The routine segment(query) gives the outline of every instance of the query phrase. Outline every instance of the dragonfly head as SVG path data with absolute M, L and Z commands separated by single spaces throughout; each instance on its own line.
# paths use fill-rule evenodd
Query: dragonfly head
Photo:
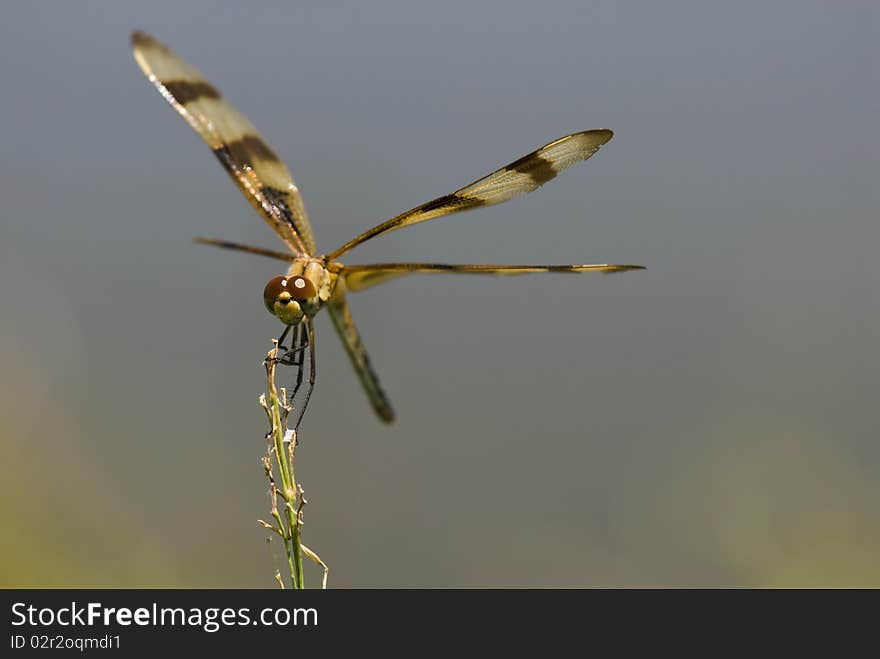
M 319 302 L 315 285 L 308 279 L 302 276 L 278 276 L 271 279 L 267 284 L 264 290 L 264 303 L 269 312 L 276 316 L 287 325 L 299 325 L 306 316 L 312 317 L 319 307 Z

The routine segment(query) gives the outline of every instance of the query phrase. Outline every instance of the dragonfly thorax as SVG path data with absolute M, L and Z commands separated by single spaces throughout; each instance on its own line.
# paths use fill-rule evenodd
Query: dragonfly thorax
M 336 281 L 336 276 L 327 270 L 320 260 L 303 259 L 294 262 L 286 275 L 272 278 L 264 289 L 263 299 L 267 310 L 288 325 L 298 325 L 306 319 L 314 317 L 331 295 Z

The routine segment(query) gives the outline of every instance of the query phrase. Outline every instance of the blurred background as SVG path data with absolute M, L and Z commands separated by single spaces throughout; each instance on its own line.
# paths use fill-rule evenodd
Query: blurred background
M 53 2 L 7 4 L 0 22 L 0 301 L 0 525 L 0 586 L 270 587 L 282 553 L 255 521 L 269 513 L 261 459 L 267 425 L 257 397 L 266 388 L 261 361 L 281 326 L 262 307 L 261 290 L 279 263 L 192 244 L 197 234 L 281 248 L 201 142 L 146 81 L 131 57 L 127 39 L 134 27 L 151 32 L 200 69 L 254 122 L 295 173 L 323 250 L 330 250 L 380 221 L 460 186 L 566 133 L 607 126 L 617 135 L 598 155 L 526 198 L 389 234 L 349 253 L 347 263 L 383 261 L 641 263 L 649 270 L 609 277 L 552 275 L 503 279 L 412 276 L 351 297 L 353 313 L 400 419 L 389 428 L 376 421 L 326 317 L 318 318 L 318 382 L 301 433 L 296 472 L 308 496 L 303 540 L 330 564 L 330 587 L 645 586 L 880 586 L 880 433 L 877 425 L 880 321 L 878 6 L 875 2 L 370 2 L 153 3 Z

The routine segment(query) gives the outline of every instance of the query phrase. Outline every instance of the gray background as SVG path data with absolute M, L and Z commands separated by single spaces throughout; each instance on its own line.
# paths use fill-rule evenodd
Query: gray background
M 873 2 L 447 2 L 5 3 L 0 24 L 0 293 L 2 585 L 270 586 L 278 545 L 269 548 L 255 520 L 268 514 L 263 473 L 262 358 L 280 325 L 262 309 L 261 288 L 278 270 L 272 261 L 192 245 L 195 234 L 280 247 L 199 140 L 144 79 L 128 51 L 130 29 L 147 29 L 204 72 L 258 127 L 295 172 L 324 251 L 406 208 L 454 189 L 554 138 L 579 130 L 608 127 L 617 135 L 599 155 L 527 198 L 394 233 L 358 248 L 347 261 L 428 260 L 459 262 L 618 262 L 646 264 L 648 271 L 610 277 L 406 278 L 351 298 L 366 345 L 400 416 L 390 429 L 374 419 L 326 318 L 318 319 L 319 380 L 302 432 L 297 472 L 307 494 L 305 541 L 330 564 L 332 586 L 880 585 L 880 450 L 878 446 L 878 93 L 877 4 Z

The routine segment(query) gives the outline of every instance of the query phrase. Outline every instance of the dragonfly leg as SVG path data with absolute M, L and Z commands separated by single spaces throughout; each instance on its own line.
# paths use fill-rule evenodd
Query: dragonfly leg
M 314 386 L 316 378 L 315 347 L 313 324 L 311 318 L 306 323 L 307 339 L 307 343 L 309 350 L 309 372 L 308 387 L 306 395 L 298 414 L 294 429 L 297 432 L 310 399 Z
M 296 382 L 287 402 L 292 406 L 295 398 L 303 382 L 304 370 L 304 359 L 300 359 L 296 364 L 297 368 Z M 299 328 L 295 328 L 291 346 L 291 351 L 298 351 L 302 356 L 307 339 L 305 330 L 299 337 Z M 302 345 L 298 347 L 295 347 L 298 341 L 301 341 Z
M 279 349 L 283 348 L 282 344 L 287 335 L 290 331 L 292 326 L 287 325 L 277 340 L 277 342 Z M 294 342 L 296 338 L 296 333 L 294 333 Z
M 305 350 L 308 345 L 308 339 L 307 334 L 304 329 L 298 346 L 297 341 L 299 333 L 299 327 L 293 327 L 294 331 L 290 349 L 285 349 L 280 344 L 279 338 L 279 348 L 284 349 L 285 353 L 279 358 L 278 363 L 284 365 L 302 366 L 302 360 L 297 358 L 303 356 Z M 288 326 L 282 334 L 283 338 L 292 326 Z

